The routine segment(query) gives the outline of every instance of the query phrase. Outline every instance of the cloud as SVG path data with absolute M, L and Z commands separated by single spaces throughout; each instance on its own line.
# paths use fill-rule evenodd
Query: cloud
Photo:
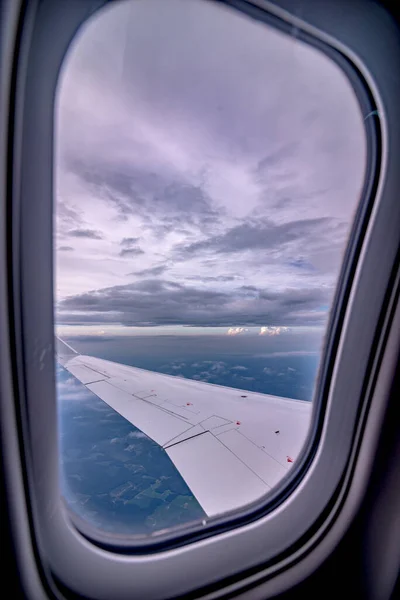
M 330 57 L 292 36 L 217 3 L 148 0 L 142 3 L 119 3 L 96 15 L 72 45 L 60 77 L 56 110 L 56 262 L 56 288 L 59 322 L 75 324 L 95 323 L 220 326 L 230 328 L 235 336 L 251 325 L 273 328 L 304 324 L 325 324 L 349 230 L 364 178 L 366 148 L 361 109 L 347 77 Z M 134 257 L 141 259 L 133 278 L 143 280 L 126 286 L 127 266 Z M 65 250 L 73 237 L 74 252 Z M 87 239 L 97 240 L 95 247 Z
M 134 444 L 129 444 L 128 446 L 124 448 L 124 451 L 131 452 L 135 452 L 136 455 L 137 451 L 137 446 Z
M 214 361 L 210 369 L 212 371 L 220 373 L 222 372 L 226 372 L 226 363 L 223 361 Z
M 59 246 L 58 249 L 58 251 L 65 252 L 69 252 L 74 250 L 75 249 L 71 246 Z
M 119 255 L 119 256 L 123 257 L 128 256 L 136 256 L 143 255 L 144 253 L 144 251 L 140 248 L 124 248 L 120 250 Z
M 242 371 L 247 371 L 248 369 L 247 367 L 240 365 L 236 365 L 238 366 L 231 367 L 231 370 Z
M 200 226 L 204 229 L 215 222 L 221 216 L 212 206 L 213 202 L 201 185 L 197 185 L 171 170 L 162 169 L 157 173 L 145 167 L 132 164 L 128 167 L 115 161 L 111 162 L 96 161 L 90 162 L 86 159 L 75 159 L 70 160 L 69 167 L 90 190 L 116 209 L 119 215 L 124 219 L 139 215 L 141 219 L 145 219 L 152 229 L 155 225 L 168 231 L 175 229 L 178 223 Z M 157 224 L 153 221 L 157 218 Z M 124 238 L 128 240 L 135 238 Z
M 298 257 L 288 261 L 288 265 L 297 269 L 299 269 L 307 271 L 313 271 L 314 269 L 313 265 L 303 258 L 302 257 Z
M 145 277 L 148 276 L 158 276 L 163 274 L 167 269 L 167 267 L 163 265 L 158 266 L 145 269 L 140 270 L 133 273 L 130 274 L 132 274 Z
M 259 335 L 271 336 L 275 336 L 280 335 L 288 331 L 287 327 L 264 326 L 263 326 L 262 326 L 260 330 Z
M 242 327 L 230 327 L 227 332 L 227 335 L 232 336 L 234 336 L 242 334 L 246 332 L 247 330 L 246 328 Z
M 73 229 L 68 232 L 69 237 L 84 238 L 91 239 L 100 240 L 104 239 L 104 237 L 100 231 L 98 231 L 90 229 Z
M 81 402 L 90 401 L 93 396 L 92 392 L 89 390 L 73 377 L 68 376 L 69 374 L 63 370 L 60 369 L 58 373 L 57 382 L 57 398 L 61 401 L 76 401 Z
M 234 281 L 238 277 L 236 276 L 217 275 L 219 276 L 190 276 L 186 278 L 187 280 L 192 281 L 198 281 L 207 283 L 212 282 L 230 282 Z
M 187 257 L 193 254 L 205 253 L 218 254 L 232 254 L 270 250 L 285 249 L 291 244 L 300 242 L 314 245 L 318 243 L 327 246 L 332 243 L 332 236 L 328 234 L 337 224 L 331 218 L 321 217 L 322 218 L 297 220 L 281 224 L 277 224 L 270 220 L 255 222 L 249 221 L 233 227 L 221 234 L 187 245 L 178 246 L 176 250 L 181 257 Z M 260 260 L 265 260 L 265 253 L 261 252 L 257 255 Z
M 212 379 L 216 379 L 217 376 L 214 374 L 210 372 L 206 371 L 202 371 L 200 374 L 195 374 L 192 378 L 192 379 L 205 382 L 209 382 L 211 378 Z
M 138 237 L 126 237 L 121 240 L 121 245 L 130 247 L 131 246 L 140 240 L 139 239 Z
M 274 374 L 275 371 L 271 368 L 270 367 L 267 367 L 263 368 L 263 373 L 267 374 L 265 375 L 270 375 Z
M 119 257 L 132 256 L 137 256 L 145 254 L 142 248 L 134 245 L 139 241 L 139 237 L 125 237 L 121 240 L 120 244 L 122 248 L 119 253 Z
M 148 439 L 148 436 L 141 431 L 139 430 L 134 430 L 130 432 L 127 437 L 132 439 Z
M 57 202 L 55 209 L 57 224 L 59 229 L 67 230 L 78 226 L 82 226 L 82 216 L 81 211 L 77 209 L 77 207 L 65 201 L 58 197 Z
M 272 357 L 270 358 L 279 357 L 302 356 L 318 356 L 321 352 L 318 350 L 289 350 L 285 351 L 280 351 L 261 354 L 257 355 L 260 357 Z M 265 370 L 264 368 L 264 372 L 268 372 Z
M 271 293 L 268 289 L 260 288 L 249 297 L 240 287 L 230 291 L 212 290 L 181 284 L 177 282 L 157 279 L 149 279 L 130 284 L 111 287 L 71 296 L 59 302 L 57 309 L 57 320 L 58 324 L 119 323 L 124 325 L 147 326 L 170 325 L 215 326 L 229 326 L 228 335 L 239 335 L 245 333 L 249 326 L 271 327 L 271 331 L 290 325 L 320 324 L 325 322 L 326 315 L 320 306 L 328 303 L 332 291 L 318 288 L 301 290 L 287 288 L 281 294 Z M 271 326 L 265 325 L 270 320 Z

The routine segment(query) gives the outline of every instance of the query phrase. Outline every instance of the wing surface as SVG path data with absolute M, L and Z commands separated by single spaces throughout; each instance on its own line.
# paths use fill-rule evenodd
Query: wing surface
M 107 404 L 165 449 L 207 515 L 211 516 L 241 507 L 267 493 L 288 471 L 297 457 L 305 440 L 311 416 L 311 403 L 245 391 L 148 371 L 77 353 L 61 340 L 56 339 L 57 360 L 77 379 Z

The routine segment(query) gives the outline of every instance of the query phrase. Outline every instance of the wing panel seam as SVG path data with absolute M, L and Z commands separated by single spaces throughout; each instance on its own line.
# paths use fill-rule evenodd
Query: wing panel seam
M 204 431 L 193 435 L 186 438 L 173 443 L 169 443 L 169 445 L 165 445 L 164 448 L 166 450 L 174 446 L 178 445 L 182 443 L 190 440 L 203 435 L 206 433 L 212 433 L 208 430 L 204 430 Z
M 271 486 L 255 471 L 241 458 L 230 448 L 220 439 L 217 437 L 211 432 L 209 433 L 230 452 L 250 471 L 259 479 L 263 482 L 262 483 L 268 487 L 268 489 L 271 489 Z

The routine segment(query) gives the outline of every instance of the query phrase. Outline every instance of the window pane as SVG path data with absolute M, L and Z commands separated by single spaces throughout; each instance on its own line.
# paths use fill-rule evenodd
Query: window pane
M 297 38 L 224 6 L 201 0 L 132 0 L 103 9 L 80 30 L 65 60 L 57 92 L 55 173 L 56 334 L 69 344 L 58 343 L 57 387 L 59 410 L 61 490 L 71 510 L 98 530 L 119 535 L 147 537 L 238 509 L 268 493 L 285 476 L 299 456 L 309 425 L 311 403 L 328 317 L 345 247 L 365 176 L 366 146 L 362 112 L 348 78 L 330 57 Z

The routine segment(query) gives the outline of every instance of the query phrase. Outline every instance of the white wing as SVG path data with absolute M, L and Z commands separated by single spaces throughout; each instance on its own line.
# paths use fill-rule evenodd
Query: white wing
M 311 415 L 311 403 L 225 387 L 157 373 L 79 354 L 61 340 L 57 340 L 57 359 L 68 371 L 107 404 L 164 448 L 207 515 L 211 516 L 244 506 L 267 493 L 287 472 L 298 455 L 305 440 Z

